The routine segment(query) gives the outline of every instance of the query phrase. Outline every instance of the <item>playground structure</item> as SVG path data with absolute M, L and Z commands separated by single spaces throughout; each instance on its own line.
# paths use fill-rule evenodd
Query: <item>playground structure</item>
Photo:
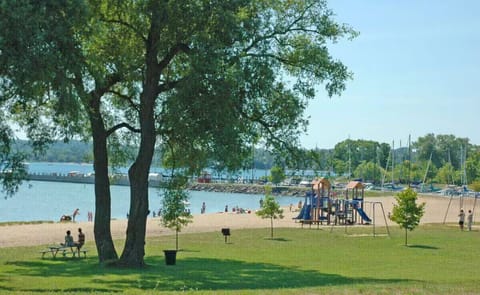
M 475 214 L 475 210 L 477 202 L 477 198 L 479 198 L 480 194 L 475 192 L 473 196 L 472 196 L 468 194 L 465 187 L 464 186 L 464 190 L 457 196 L 453 194 L 450 194 L 449 202 L 444 216 L 443 223 L 444 225 L 446 222 L 447 216 L 448 216 L 451 205 L 454 198 L 458 198 L 459 202 L 459 208 L 461 209 L 465 208 L 465 198 L 469 199 L 473 199 L 473 203 L 471 211 L 472 211 L 473 217 L 474 219 Z
M 375 209 L 378 208 L 382 209 L 384 220 L 388 230 L 387 222 L 382 202 L 366 202 L 364 199 L 365 185 L 359 181 L 350 181 L 342 191 L 334 191 L 331 184 L 328 179 L 324 178 L 312 180 L 312 191 L 307 193 L 301 210 L 298 216 L 293 218 L 302 224 L 317 225 L 318 228 L 320 224 L 333 225 L 340 225 L 373 224 L 375 232 Z M 365 211 L 365 205 L 370 205 L 373 213 L 373 219 L 369 217 Z

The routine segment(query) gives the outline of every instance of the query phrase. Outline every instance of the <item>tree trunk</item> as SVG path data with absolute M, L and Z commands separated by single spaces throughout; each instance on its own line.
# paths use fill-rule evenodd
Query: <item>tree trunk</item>
M 180 250 L 179 249 L 178 244 L 178 235 L 179 231 L 180 230 L 176 229 L 176 251 Z
M 158 62 L 158 50 L 161 28 L 160 23 L 162 20 L 160 15 L 164 10 L 160 9 L 161 4 L 160 1 L 154 1 L 152 8 L 151 23 L 147 40 L 145 43 L 146 49 L 146 62 L 145 77 L 142 93 L 140 97 L 140 102 L 139 121 L 141 136 L 140 144 L 137 156 L 135 161 L 129 169 L 129 175 L 131 194 L 130 214 L 128 222 L 127 233 L 124 250 L 120 258 L 120 264 L 129 267 L 143 267 L 144 265 L 146 226 L 147 217 L 149 212 L 148 195 L 148 177 L 153 157 L 156 139 L 155 120 L 155 102 L 159 94 L 159 85 L 161 69 Z
M 408 239 L 407 241 L 408 237 L 408 232 L 406 228 L 405 229 L 405 246 L 409 245 L 408 244 Z
M 119 263 L 123 266 L 139 268 L 144 266 L 146 227 L 147 216 L 149 212 L 148 207 L 148 176 L 149 166 L 145 167 L 141 167 L 138 160 L 129 168 L 130 190 L 130 207 L 125 246 Z
M 130 207 L 127 234 L 124 250 L 120 258 L 120 264 L 124 266 L 138 268 L 144 266 L 146 227 L 147 217 L 149 213 L 148 190 L 148 178 L 154 151 L 156 137 L 154 119 L 154 103 L 156 96 L 155 87 L 148 87 L 146 86 L 141 101 L 140 117 L 141 135 L 140 145 L 136 160 L 129 169 L 130 190 Z
M 273 239 L 273 218 L 271 218 L 271 239 Z
M 108 174 L 108 164 L 107 141 L 107 137 L 104 124 L 100 114 L 99 109 L 92 106 L 93 111 L 90 114 L 90 121 L 92 130 L 95 180 L 94 189 L 95 187 L 95 209 L 94 232 L 99 261 L 104 262 L 118 259 L 112 238 L 111 231 L 111 199 L 110 184 Z

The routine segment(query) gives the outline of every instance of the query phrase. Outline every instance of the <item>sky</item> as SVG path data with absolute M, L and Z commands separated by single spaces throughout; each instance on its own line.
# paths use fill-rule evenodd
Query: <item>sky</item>
M 407 146 L 409 134 L 413 142 L 429 133 L 438 134 L 451 134 L 457 137 L 469 138 L 471 144 L 480 144 L 480 48 L 480 1 L 474 0 L 364 0 L 329 0 L 329 6 L 333 11 L 338 22 L 348 24 L 361 34 L 353 40 L 341 40 L 332 46 L 330 52 L 334 58 L 342 61 L 353 73 L 353 80 L 347 81 L 347 89 L 339 96 L 329 97 L 323 87 L 319 87 L 316 97 L 307 109 L 310 123 L 307 134 L 301 137 L 301 145 L 306 148 L 332 148 L 338 143 L 349 138 L 353 140 L 362 139 L 391 144 Z

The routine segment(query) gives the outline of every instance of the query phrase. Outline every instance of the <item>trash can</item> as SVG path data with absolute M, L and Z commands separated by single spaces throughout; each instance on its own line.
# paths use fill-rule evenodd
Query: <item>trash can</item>
M 230 228 L 222 228 L 221 231 L 223 235 L 225 238 L 225 243 L 227 243 L 227 240 L 230 235 L 231 235 L 230 232 Z
M 176 263 L 176 257 L 177 251 L 175 250 L 164 250 L 165 260 L 166 265 L 175 265 Z

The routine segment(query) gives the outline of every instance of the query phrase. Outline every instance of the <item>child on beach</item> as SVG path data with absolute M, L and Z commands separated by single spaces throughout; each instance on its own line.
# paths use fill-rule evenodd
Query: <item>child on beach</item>
M 470 232 L 472 228 L 473 219 L 473 215 L 472 210 L 470 210 L 468 211 L 467 222 L 467 227 Z
M 463 209 L 461 209 L 460 212 L 459 216 L 458 214 L 459 220 L 459 225 L 461 230 L 463 231 L 464 229 L 465 214 Z

